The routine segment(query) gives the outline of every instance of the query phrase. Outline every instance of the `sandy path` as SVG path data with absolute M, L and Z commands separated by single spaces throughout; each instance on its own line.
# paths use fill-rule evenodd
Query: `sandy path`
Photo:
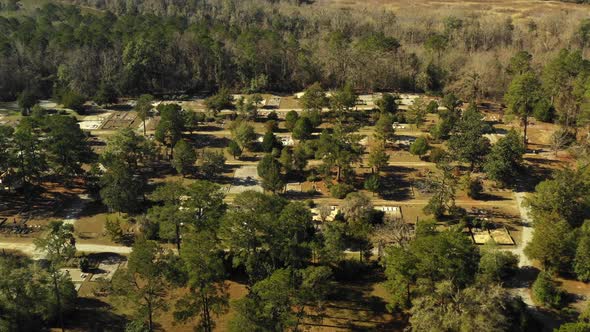
M 519 257 L 519 267 L 532 266 L 532 263 L 528 257 L 524 253 L 524 249 L 527 245 L 532 239 L 533 230 L 532 225 L 532 221 L 529 216 L 529 209 L 523 206 L 523 203 L 526 193 L 522 192 L 515 193 L 515 198 L 521 215 L 522 227 L 522 238 L 519 245 L 511 251 Z
M 530 289 L 532 282 L 535 281 L 527 277 L 527 271 L 532 267 L 532 263 L 523 250 L 532 239 L 533 230 L 532 227 L 532 221 L 529 216 L 529 211 L 528 207 L 523 206 L 524 199 L 527 193 L 523 192 L 516 192 L 514 195 L 520 212 L 522 225 L 521 240 L 515 248 L 509 250 L 519 257 L 519 263 L 518 265 L 521 269 L 517 277 L 520 281 L 518 287 L 513 288 L 514 293 L 520 296 L 527 305 L 531 307 L 535 306 L 531 296 Z M 541 316 L 535 311 L 533 311 L 534 315 L 540 319 L 543 319 L 542 314 Z
M 132 248 L 130 247 L 107 245 L 85 244 L 77 244 L 76 248 L 78 252 L 97 253 L 104 253 L 129 254 Z M 19 251 L 35 259 L 41 259 L 45 256 L 43 253 L 35 250 L 35 245 L 32 243 L 22 243 L 0 242 L 0 250 L 14 250 Z
M 66 224 L 70 224 L 74 225 L 77 220 L 79 215 L 85 207 L 90 200 L 90 199 L 88 194 L 77 194 L 78 198 L 66 211 L 66 215 L 63 221 Z
M 8 239 L 0 240 L 1 241 L 10 241 L 12 242 L 0 242 L 0 250 L 15 250 L 20 251 L 29 256 L 35 259 L 41 259 L 45 257 L 45 253 L 35 250 L 35 245 L 31 242 L 22 242 L 16 243 Z M 120 254 L 128 254 L 132 251 L 130 247 L 106 245 L 90 244 L 77 244 L 76 248 L 78 252 L 84 252 L 95 253 L 108 252 Z M 64 223 L 74 225 L 83 209 L 90 200 L 89 196 L 86 194 L 79 194 L 77 200 L 66 210 L 66 214 L 63 220 Z

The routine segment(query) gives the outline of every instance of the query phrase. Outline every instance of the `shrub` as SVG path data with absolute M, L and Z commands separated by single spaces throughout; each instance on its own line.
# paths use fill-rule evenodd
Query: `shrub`
M 80 270 L 84 273 L 86 273 L 88 272 L 90 267 L 90 263 L 88 259 L 86 257 L 82 257 L 79 261 L 79 266 Z
M 392 121 L 395 122 L 402 123 L 406 123 L 406 118 L 404 113 L 403 112 L 399 112 L 392 115 Z
M 417 155 L 421 157 L 425 155 L 428 151 L 430 147 L 428 141 L 425 137 L 418 137 L 414 143 L 410 146 L 410 153 L 414 155 Z
M 268 153 L 272 152 L 274 148 L 281 148 L 282 146 L 281 142 L 276 138 L 272 131 L 268 131 L 263 135 L 263 140 L 261 144 L 262 151 Z
M 510 252 L 498 250 L 494 248 L 490 248 L 484 247 L 479 264 L 479 268 L 480 278 L 485 282 L 499 282 L 513 275 L 518 269 L 518 257 L 514 254 Z
M 239 144 L 232 140 L 229 144 L 227 148 L 227 150 L 234 158 L 235 159 L 240 157 L 242 153 L 242 149 L 240 148 Z
M 62 95 L 61 101 L 64 107 L 67 108 L 72 109 L 78 113 L 79 114 L 83 114 L 84 108 L 85 98 L 82 96 L 72 91 L 68 91 Z
M 299 118 L 299 116 L 297 112 L 293 110 L 287 113 L 285 120 L 285 126 L 287 130 L 292 131 L 295 126 L 296 123 Z
M 266 132 L 274 132 L 278 130 L 278 124 L 276 120 L 268 120 L 264 125 Z
M 207 150 L 203 152 L 201 160 L 201 170 L 206 178 L 213 178 L 223 173 L 225 166 L 226 159 L 222 152 L 217 151 L 211 151 Z
M 364 184 L 364 188 L 374 193 L 376 193 L 379 191 L 381 184 L 380 178 L 378 174 L 372 174 L 365 180 Z
M 313 127 L 317 127 L 317 126 L 321 125 L 322 121 L 322 115 L 320 111 L 316 110 L 311 110 L 313 111 L 309 111 L 305 112 L 304 116 L 309 119 Z
M 313 130 L 313 126 L 311 121 L 310 119 L 306 117 L 302 117 L 297 120 L 292 130 L 292 134 L 293 138 L 301 140 L 305 140 L 310 138 Z
M 105 228 L 105 232 L 113 242 L 118 243 L 122 241 L 124 233 L 119 219 L 117 217 L 113 218 L 111 218 L 107 217 L 104 227 Z
M 483 191 L 483 182 L 478 178 L 472 178 L 468 175 L 465 175 L 462 182 L 463 182 L 464 189 L 468 197 L 475 199 L 479 198 L 481 194 Z
M 312 173 L 307 176 L 306 181 L 313 182 L 320 181 L 321 179 L 320 175 L 319 175 L 316 173 Z
M 554 118 L 555 114 L 555 110 L 554 108 L 551 104 L 550 100 L 549 100 L 545 98 L 536 103 L 533 110 L 533 115 L 538 121 L 547 122 L 552 122 Z
M 533 299 L 540 304 L 546 306 L 554 308 L 560 308 L 563 304 L 563 299 L 564 293 L 558 286 L 549 273 L 543 270 L 537 277 L 535 281 L 532 286 Z
M 437 163 L 439 162 L 448 155 L 447 151 L 442 148 L 438 147 L 434 147 L 430 152 L 429 159 L 430 162 Z
M 338 199 L 343 199 L 347 196 L 346 195 L 354 191 L 354 187 L 350 185 L 344 183 L 340 184 L 341 183 L 330 186 L 330 190 L 331 196 Z
M 427 113 L 437 113 L 438 111 L 439 104 L 435 101 L 433 99 L 427 106 Z
M 205 100 L 205 104 L 208 110 L 212 110 L 215 112 L 219 112 L 226 108 L 232 108 L 233 106 L 232 102 L 233 98 L 228 89 L 223 88 L 218 91 L 218 93 L 214 95 L 209 97 Z
M 449 215 L 454 217 L 457 218 L 461 219 L 467 215 L 467 213 L 466 209 L 463 208 L 456 205 L 452 205 L 448 210 Z
M 278 121 L 279 118 L 277 112 L 275 111 L 270 112 L 267 116 L 267 119 L 270 120 L 274 121 Z
M 312 188 L 312 189 L 307 190 L 305 193 L 310 196 L 313 196 L 318 195 L 319 192 L 315 189 Z

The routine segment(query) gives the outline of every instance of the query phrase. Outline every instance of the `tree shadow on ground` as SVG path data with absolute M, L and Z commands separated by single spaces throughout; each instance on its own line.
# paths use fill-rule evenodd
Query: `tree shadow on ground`
M 230 139 L 226 137 L 220 137 L 215 135 L 201 134 L 193 134 L 189 139 L 190 143 L 197 149 L 213 148 L 224 148 L 229 145 Z
M 505 287 L 510 288 L 529 288 L 535 280 L 540 272 L 540 270 L 534 267 L 530 266 L 524 266 L 526 267 L 519 268 L 513 276 L 505 282 Z
M 489 193 L 481 193 L 477 196 L 477 200 L 482 201 L 507 201 L 511 200 L 511 198 L 493 194 Z
M 382 179 L 380 193 L 381 197 L 386 200 L 391 200 L 400 201 L 412 198 L 411 182 L 408 178 L 408 175 L 415 170 L 411 168 L 396 166 L 395 167 L 389 166 L 382 169 L 386 174 Z
M 109 209 L 103 204 L 99 201 L 98 200 L 90 202 L 78 213 L 78 218 L 90 217 L 94 216 L 98 214 L 105 213 L 109 212 Z
M 79 190 L 80 186 L 71 186 L 65 189 L 57 187 L 55 183 L 50 185 L 54 187 L 49 190 L 46 186 L 51 182 L 45 182 L 41 185 L 32 186 L 29 190 L 29 195 L 30 199 L 27 203 L 27 196 L 22 189 L 14 191 L 0 191 L 0 216 L 9 216 L 17 214 L 28 217 L 35 218 L 53 218 L 58 219 L 64 217 L 67 209 L 78 196 L 71 190 Z
M 250 156 L 241 156 L 239 159 L 239 161 L 246 162 L 254 162 L 259 161 L 260 158 L 256 155 L 252 155 Z M 241 166 L 243 166 L 242 164 Z
M 201 132 L 205 131 L 209 132 L 209 131 L 213 132 L 218 131 L 222 131 L 224 127 L 215 125 L 207 124 L 209 125 L 199 125 L 197 129 L 197 131 L 201 131 Z
M 392 316 L 387 310 L 385 299 L 374 294 L 375 285 L 384 281 L 385 277 L 379 267 L 373 266 L 368 266 L 357 274 L 360 279 L 348 281 L 341 280 L 334 284 L 334 286 L 326 302 L 324 310 L 305 322 L 305 326 L 320 327 L 333 330 L 338 329 L 353 331 L 388 331 L 397 330 L 402 331 L 407 324 L 407 319 L 400 314 Z M 353 271 L 341 271 L 344 273 L 350 273 Z
M 519 191 L 525 191 L 527 192 L 534 191 L 536 185 L 541 182 L 551 177 L 552 173 L 556 170 L 559 162 L 554 160 L 550 160 L 534 157 L 525 158 L 527 164 L 525 168 L 521 173 L 521 176 L 517 178 L 515 188 Z
M 113 331 L 124 331 L 128 320 L 123 316 L 115 313 L 114 308 L 108 304 L 98 299 L 83 297 L 78 298 L 78 299 L 76 312 L 66 319 L 66 326 L 68 330 L 77 330 L 94 332 Z
M 133 106 L 132 106 L 128 104 L 117 104 L 109 106 L 107 110 L 122 111 L 129 111 L 133 109 Z
M 152 167 L 153 171 L 146 173 L 146 177 L 149 179 L 161 178 L 165 178 L 172 175 L 176 175 L 177 173 L 175 169 L 174 169 L 169 161 L 165 160 L 161 160 Z

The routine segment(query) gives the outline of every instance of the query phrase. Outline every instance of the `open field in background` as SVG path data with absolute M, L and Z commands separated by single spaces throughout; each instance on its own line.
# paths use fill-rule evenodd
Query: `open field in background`
M 315 6 L 328 6 L 340 8 L 346 8 L 381 7 L 395 11 L 399 15 L 399 19 L 403 20 L 406 13 L 410 18 L 414 14 L 420 13 L 423 15 L 430 12 L 439 16 L 446 11 L 452 11 L 456 13 L 462 12 L 466 13 L 470 12 L 490 14 L 508 15 L 515 19 L 539 18 L 548 15 L 563 14 L 579 16 L 586 16 L 590 15 L 590 9 L 587 5 L 561 2 L 557 1 L 527 0 L 474 0 L 470 1 L 454 0 L 422 0 L 418 1 L 414 0 L 315 0 Z
M 566 14 L 572 18 L 590 15 L 588 5 L 557 1 L 529 0 L 473 0 L 469 1 L 455 0 L 314 0 L 313 5 L 319 7 L 327 7 L 351 9 L 382 7 L 394 11 L 403 20 L 416 14 L 435 14 L 439 16 L 446 11 L 452 12 L 457 14 L 464 13 L 496 14 L 511 17 L 516 20 L 534 18 L 540 18 L 547 15 Z M 20 0 L 22 11 L 4 12 L 3 16 L 11 17 L 29 13 L 47 3 L 65 3 L 58 0 Z M 82 13 L 102 13 L 99 10 L 85 6 L 80 6 Z
M 48 3 L 64 4 L 64 2 L 57 0 L 19 0 L 21 8 L 17 11 L 3 11 L 1 16 L 8 17 L 15 17 L 23 15 L 33 13 L 37 9 Z M 82 13 L 89 14 L 99 14 L 103 12 L 101 11 L 90 7 L 78 5 Z

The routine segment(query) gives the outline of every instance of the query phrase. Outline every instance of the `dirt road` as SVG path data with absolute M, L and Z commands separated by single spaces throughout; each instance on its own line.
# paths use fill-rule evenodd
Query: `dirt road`
M 76 248 L 78 252 L 95 253 L 113 253 L 125 255 L 131 253 L 131 247 L 117 246 L 107 245 L 85 244 L 77 244 Z M 35 259 L 40 259 L 44 258 L 44 253 L 35 250 L 35 245 L 32 243 L 20 243 L 0 242 L 0 250 L 14 250 L 19 251 Z
M 534 273 L 531 274 L 532 268 L 532 263 L 523 250 L 532 239 L 533 230 L 532 227 L 532 221 L 529 216 L 529 209 L 523 205 L 526 194 L 525 192 L 518 192 L 514 194 L 521 216 L 522 230 L 522 236 L 521 240 L 515 248 L 509 250 L 518 256 L 520 270 L 516 278 L 518 281 L 518 286 L 513 289 L 514 293 L 520 296 L 527 305 L 534 308 L 535 306 L 531 296 L 530 289 L 531 285 L 534 280 Z M 543 316 L 538 314 L 536 310 L 533 310 L 533 314 L 541 320 L 545 319 Z
M 529 209 L 523 205 L 524 200 L 526 193 L 522 192 L 515 193 L 515 198 L 520 212 L 522 225 L 522 238 L 518 246 L 511 251 L 519 257 L 519 267 L 532 266 L 532 263 L 528 257 L 524 253 L 524 249 L 527 245 L 532 239 L 533 230 L 532 227 L 532 221 L 529 216 Z

